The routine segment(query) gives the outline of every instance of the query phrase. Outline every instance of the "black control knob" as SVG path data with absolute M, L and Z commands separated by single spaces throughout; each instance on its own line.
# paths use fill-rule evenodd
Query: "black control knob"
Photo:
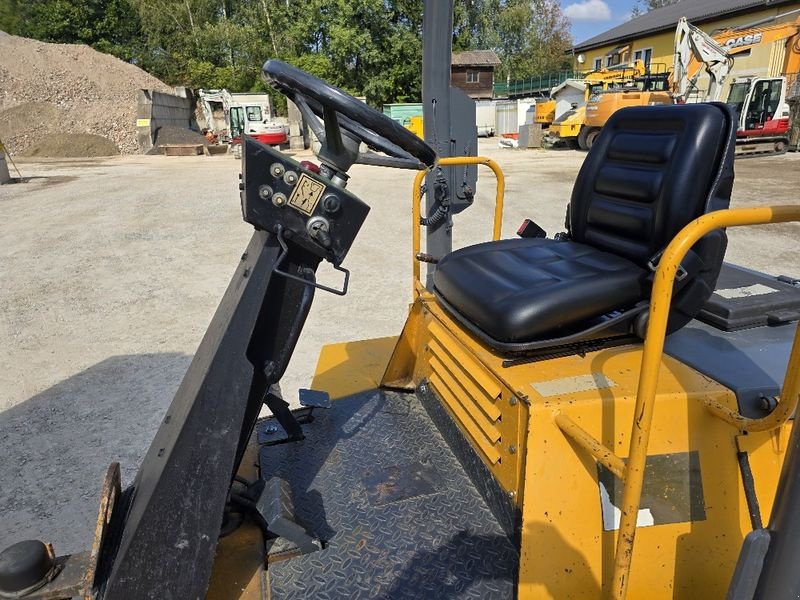
M 324 211 L 331 215 L 336 214 L 340 210 L 341 206 L 341 199 L 334 194 L 328 194 L 323 198 L 322 203 Z
M 9 595 L 18 594 L 26 590 L 33 590 L 47 582 L 55 566 L 55 557 L 51 547 L 38 540 L 26 540 L 15 544 L 0 552 L 0 593 Z

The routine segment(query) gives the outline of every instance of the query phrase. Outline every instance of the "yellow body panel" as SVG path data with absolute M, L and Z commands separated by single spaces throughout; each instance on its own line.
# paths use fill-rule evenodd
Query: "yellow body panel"
M 630 90 L 616 90 L 600 93 L 596 100 L 588 102 L 585 111 L 585 124 L 589 127 L 603 127 L 612 114 L 623 108 L 633 106 L 645 106 L 655 104 L 672 104 L 673 100 L 670 94 L 666 92 L 658 92 L 640 91 L 636 89 Z
M 552 123 L 555 118 L 556 100 L 549 100 L 542 102 L 537 102 L 535 106 L 535 111 L 534 122 L 544 125 L 548 125 Z
M 559 137 L 563 139 L 568 138 L 573 138 L 578 136 L 585 121 L 586 107 L 580 107 L 575 109 L 575 113 L 564 119 L 558 123 L 553 123 L 549 130 L 551 135 Z
M 429 384 L 500 483 L 523 510 L 519 598 L 600 598 L 607 594 L 613 577 L 616 531 L 604 531 L 596 461 L 558 429 L 555 415 L 564 414 L 624 459 L 628 451 L 643 346 L 633 345 L 503 368 L 503 358 L 492 352 L 444 312 L 431 295 L 423 293 L 417 300 L 388 368 L 386 381 L 405 381 L 407 386 Z M 737 430 L 711 414 L 702 401 L 710 399 L 736 410 L 734 393 L 667 355 L 662 361 L 648 456 L 698 452 L 706 519 L 639 527 L 628 591 L 630 598 L 687 598 L 724 596 L 744 536 L 751 527 L 737 462 Z M 778 435 L 763 434 L 746 439 L 763 518 L 768 517 L 785 447 L 774 440 L 789 438 L 785 431 Z
M 424 139 L 424 133 L 423 116 L 419 115 L 410 117 L 410 121 L 406 128 L 408 129 L 420 138 Z
M 312 389 L 327 392 L 333 400 L 345 397 L 379 387 L 390 357 L 397 343 L 397 336 L 386 337 L 326 345 L 322 348 L 311 385 Z

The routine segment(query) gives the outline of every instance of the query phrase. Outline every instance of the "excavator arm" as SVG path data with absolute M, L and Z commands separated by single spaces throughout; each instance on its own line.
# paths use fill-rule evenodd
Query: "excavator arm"
M 686 101 L 688 95 L 692 90 L 696 90 L 696 82 L 702 72 L 698 69 L 690 75 L 690 67 L 693 60 L 702 65 L 710 79 L 709 87 L 701 101 L 716 101 L 720 100 L 724 84 L 733 66 L 734 60 L 726 48 L 704 32 L 687 21 L 684 16 L 679 20 L 676 30 L 673 80 L 675 88 L 675 96 L 678 101 Z

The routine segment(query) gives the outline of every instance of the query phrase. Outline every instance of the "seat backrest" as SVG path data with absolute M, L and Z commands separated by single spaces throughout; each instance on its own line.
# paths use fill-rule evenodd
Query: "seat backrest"
M 735 128 L 733 116 L 726 105 L 718 102 L 686 105 L 663 105 L 620 109 L 610 118 L 588 154 L 576 180 L 570 203 L 570 234 L 572 239 L 625 257 L 643 267 L 659 251 L 689 222 L 708 211 L 728 207 L 733 179 L 732 165 Z
M 686 105 L 666 105 L 624 108 L 611 116 L 591 149 L 578 175 L 570 202 L 568 226 L 573 240 L 625 257 L 644 268 L 657 253 L 663 250 L 678 232 L 691 221 L 703 214 L 729 207 L 734 177 L 733 165 L 736 134 L 736 119 L 730 108 L 722 103 L 701 103 Z M 726 232 L 717 229 L 696 243 L 687 259 L 694 265 L 691 276 L 675 291 L 668 329 L 673 331 L 681 327 L 697 314 L 713 291 L 721 268 L 727 243 Z

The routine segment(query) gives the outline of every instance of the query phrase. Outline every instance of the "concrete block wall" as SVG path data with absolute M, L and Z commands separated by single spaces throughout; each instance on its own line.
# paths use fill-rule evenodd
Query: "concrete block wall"
M 191 91 L 185 88 L 176 88 L 176 94 L 169 94 L 152 90 L 139 90 L 137 98 L 137 136 L 140 152 L 145 153 L 152 148 L 156 131 L 162 126 L 170 126 L 188 129 L 197 129 L 194 110 L 195 106 L 195 99 Z

